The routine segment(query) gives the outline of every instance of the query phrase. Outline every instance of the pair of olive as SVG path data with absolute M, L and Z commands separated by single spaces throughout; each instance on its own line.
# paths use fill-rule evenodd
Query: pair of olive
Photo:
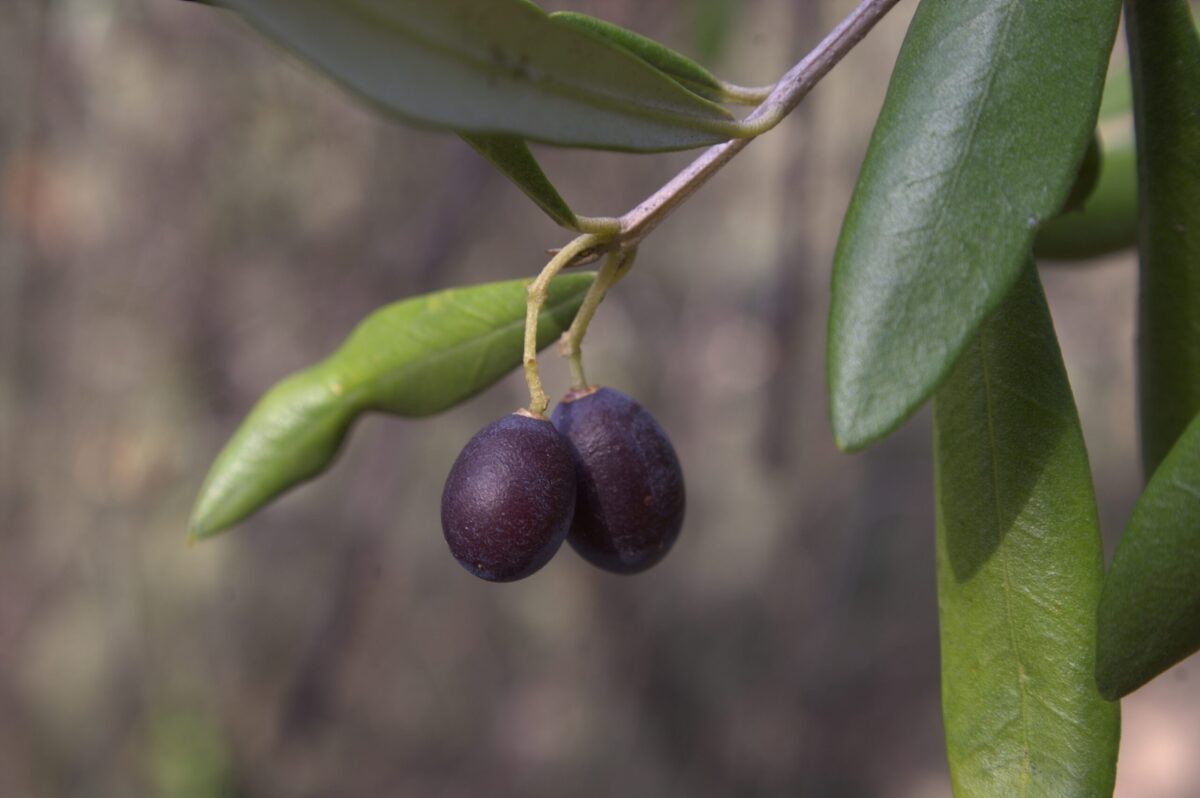
M 551 559 L 565 539 L 590 563 L 616 573 L 637 573 L 660 561 L 678 536 L 684 514 L 685 496 L 681 467 L 668 437 L 648 411 L 628 396 L 610 388 L 593 388 L 566 395 L 548 420 L 522 410 L 492 423 L 470 440 L 453 465 L 443 492 L 441 513 L 444 535 L 454 556 L 469 572 L 489 581 L 511 581 L 531 575 Z

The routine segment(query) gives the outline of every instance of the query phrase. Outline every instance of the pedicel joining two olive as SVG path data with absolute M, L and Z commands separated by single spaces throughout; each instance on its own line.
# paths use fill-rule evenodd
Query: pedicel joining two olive
M 521 410 L 479 431 L 456 458 L 443 491 L 441 514 L 444 534 L 453 556 L 470 572 L 489 581 L 512 581 L 529 576 L 549 561 L 565 539 L 589 562 L 613 573 L 630 574 L 645 570 L 661 560 L 678 537 L 685 509 L 685 490 L 680 464 L 668 437 L 649 412 L 632 398 L 612 388 L 590 388 L 567 394 L 548 419 Z

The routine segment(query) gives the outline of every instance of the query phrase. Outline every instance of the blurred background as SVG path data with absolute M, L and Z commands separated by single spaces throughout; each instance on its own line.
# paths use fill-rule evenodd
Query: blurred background
M 476 430 L 527 401 L 519 375 L 429 422 L 373 417 L 359 424 L 337 466 L 220 538 L 189 548 L 184 541 L 189 506 L 213 457 L 260 394 L 280 377 L 329 353 L 365 313 L 400 297 L 461 283 L 532 275 L 566 236 L 457 138 L 383 121 L 221 11 L 170 0 L 7 0 L 0 45 L 0 797 L 15 796 L 783 796 L 949 796 L 939 704 L 930 430 L 927 411 L 862 455 L 837 453 L 826 420 L 823 353 L 831 250 L 914 1 L 903 2 L 786 123 L 753 145 L 644 244 L 636 269 L 601 308 L 586 345 L 589 377 L 637 396 L 671 433 L 688 477 L 689 512 L 679 544 L 659 567 L 633 578 L 593 570 L 567 547 L 534 578 L 504 586 L 471 578 L 447 553 L 437 516 L 442 482 L 457 452 Z M 1084 268 L 1043 269 L 1088 441 L 1109 554 L 1138 492 L 1132 360 L 1135 261 L 1127 254 Z M 850 10 L 850 0 L 580 0 L 542 4 L 592 13 L 663 40 L 742 84 L 770 83 Z M 1200 678 L 1192 661 L 1126 699 L 1118 796 L 1178 798 L 1200 794 Z M 614 216 L 631 207 L 694 157 L 613 155 L 538 148 L 548 172 L 579 213 Z M 566 368 L 552 353 L 543 364 L 553 396 L 566 388 Z

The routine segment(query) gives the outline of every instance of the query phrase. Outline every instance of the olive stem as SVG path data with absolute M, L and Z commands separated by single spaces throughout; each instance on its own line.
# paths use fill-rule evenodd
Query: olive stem
M 742 136 L 711 147 L 644 201 L 618 219 L 618 231 L 604 242 L 605 248 L 626 250 L 635 247 L 659 224 L 758 136 L 770 130 L 791 113 L 823 77 L 868 34 L 873 28 L 900 0 L 863 0 L 817 46 L 778 81 L 767 96 L 747 118 L 737 125 Z M 593 259 L 591 252 L 570 265 L 580 265 Z M 611 220 L 605 219 L 604 234 L 610 230 Z
M 549 284 L 556 275 L 579 254 L 603 242 L 603 236 L 588 233 L 578 236 L 557 252 L 527 288 L 527 313 L 525 327 L 523 360 L 525 377 L 530 393 L 529 411 L 534 415 L 540 417 L 544 415 L 548 402 L 539 373 L 537 358 L 537 332 L 539 317 L 547 296 Z
M 541 417 L 548 405 L 537 363 L 537 323 L 550 281 L 565 267 L 592 262 L 603 252 L 632 253 L 646 236 L 758 136 L 770 130 L 791 113 L 818 82 L 859 43 L 900 0 L 861 0 L 858 6 L 835 27 L 818 46 L 782 76 L 752 113 L 735 126 L 741 136 L 711 147 L 648 198 L 621 217 L 578 217 L 577 225 L 582 234 L 557 251 L 529 287 L 524 345 L 524 369 L 531 399 L 529 411 Z M 564 349 L 571 359 L 572 380 L 586 388 L 578 348 L 595 307 L 590 308 L 576 338 L 564 339 Z M 756 100 L 763 90 L 725 86 L 746 101 Z M 598 305 L 608 287 L 598 277 L 586 296 L 596 296 L 594 306 Z M 612 262 L 613 282 L 621 276 L 628 258 L 606 262 L 606 270 Z
M 610 236 L 619 234 L 621 230 L 621 220 L 614 217 L 596 217 L 576 216 L 577 230 L 582 233 L 588 233 L 597 235 Z
M 775 88 L 774 84 L 765 86 L 747 87 L 722 81 L 720 81 L 720 89 L 723 99 L 727 102 L 740 105 L 757 105 L 764 101 Z
M 563 334 L 560 344 L 560 353 L 567 358 L 572 379 L 571 386 L 572 390 L 585 390 L 588 385 L 583 366 L 581 344 L 593 316 L 610 288 L 626 274 L 631 266 L 636 255 L 636 249 L 632 250 L 610 252 L 597 277 L 590 287 L 568 330 Z

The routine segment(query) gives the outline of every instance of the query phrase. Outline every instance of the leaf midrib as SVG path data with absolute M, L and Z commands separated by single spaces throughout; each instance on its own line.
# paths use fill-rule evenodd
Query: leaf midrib
M 987 416 L 994 505 L 996 521 L 997 549 L 1001 563 L 1003 576 L 1004 613 L 1009 636 L 1009 641 L 1017 667 L 1017 687 L 1020 698 L 1020 723 L 1022 731 L 1022 746 L 1021 795 L 1028 795 L 1028 788 L 1031 775 L 1031 749 L 1029 739 L 1029 725 L 1027 707 L 1028 696 L 1024 681 L 1025 669 L 1017 639 L 1012 607 L 1012 590 L 1007 552 L 1004 545 L 1003 534 L 1000 483 L 998 468 L 998 448 L 996 436 L 990 372 L 986 350 L 985 339 L 988 331 L 981 328 L 978 338 L 978 342 Z

